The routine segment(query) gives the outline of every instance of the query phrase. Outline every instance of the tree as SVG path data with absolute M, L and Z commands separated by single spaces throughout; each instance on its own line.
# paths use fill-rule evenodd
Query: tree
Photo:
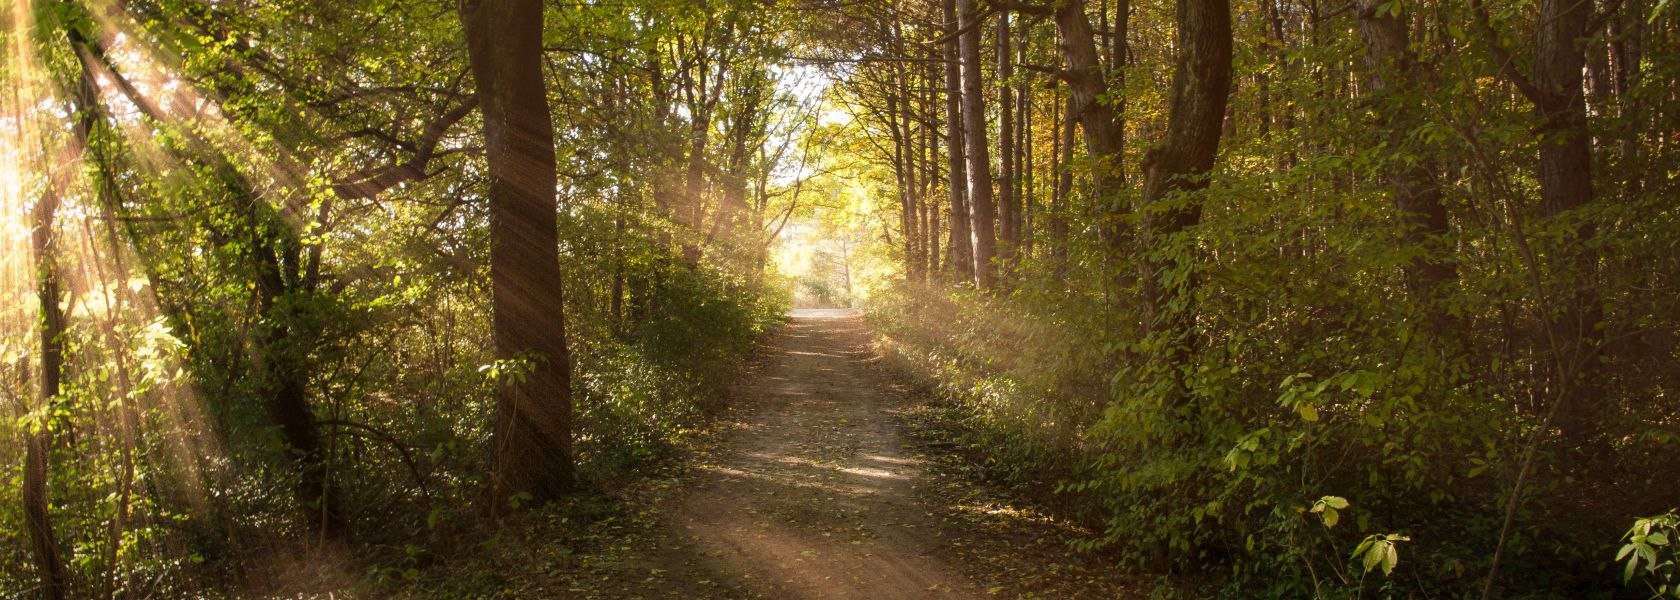
M 1013 62 L 1014 58 L 1010 43 L 1012 35 L 1010 13 L 1006 10 L 998 14 L 995 33 L 997 64 L 997 85 L 999 116 L 999 155 L 997 217 L 999 225 L 997 255 L 1002 267 L 1008 267 L 1014 264 L 1020 243 L 1019 233 L 1016 228 L 1019 199 L 1017 193 L 1018 170 L 1017 159 Z
M 32 237 L 40 314 L 40 373 L 37 385 L 38 417 L 26 439 L 26 452 L 21 494 L 31 548 L 44 597 L 56 600 L 67 596 L 65 567 L 59 553 L 51 519 L 48 480 L 50 470 L 49 457 L 53 440 L 52 408 L 60 393 L 64 356 L 65 315 L 60 307 L 60 280 L 55 219 L 60 202 L 58 187 L 61 181 L 50 181 L 47 189 L 34 207 Z
M 1434 160 L 1425 157 L 1418 160 L 1397 159 L 1387 170 L 1391 198 L 1400 217 L 1400 243 L 1416 256 L 1404 266 L 1408 290 L 1424 306 L 1431 329 L 1438 335 L 1448 335 L 1452 320 L 1441 300 L 1441 287 L 1456 277 L 1456 266 L 1444 256 L 1448 249 L 1441 247 L 1440 238 L 1448 231 L 1448 216 L 1443 200 L 1443 193 L 1434 175 L 1437 166 Z M 1386 133 L 1385 143 L 1392 152 L 1401 153 L 1412 131 L 1421 124 L 1419 82 L 1424 78 L 1424 71 L 1411 47 L 1407 13 L 1397 5 L 1387 5 L 1376 0 L 1361 0 L 1358 9 L 1360 30 L 1366 45 L 1367 78 L 1376 116 L 1374 125 Z
M 460 9 L 483 122 L 489 175 L 493 325 L 497 359 L 510 366 L 500 383 L 493 436 L 491 497 L 493 513 L 518 493 L 540 502 L 557 499 L 573 487 L 570 367 L 563 313 L 563 282 L 559 264 L 554 136 L 542 72 L 543 5 L 538 0 L 482 0 L 463 2 Z
M 956 0 L 956 10 L 961 33 L 958 37 L 961 69 L 961 111 L 965 132 L 964 142 L 967 164 L 969 212 L 975 274 L 974 281 L 981 290 L 995 287 L 997 268 L 995 263 L 996 247 L 996 211 L 992 184 L 990 153 L 987 135 L 987 121 L 982 76 L 980 12 L 974 0 Z
M 1123 96 L 1110 102 L 1103 101 L 1104 93 L 1111 88 L 1105 80 L 1084 0 L 1072 0 L 1059 5 L 1055 12 L 1055 22 L 1062 37 L 1067 79 L 1069 83 L 1069 118 L 1078 120 L 1084 133 L 1087 154 L 1096 161 L 1092 178 L 1093 191 L 1100 203 L 1103 222 L 1102 229 L 1109 268 L 1117 278 L 1125 279 L 1123 262 L 1126 251 L 1125 218 L 1130 212 L 1129 203 L 1123 192 L 1126 185 L 1124 158 L 1126 140 Z M 1119 46 L 1124 49 L 1129 0 L 1120 0 L 1115 33 Z M 1117 88 L 1124 80 L 1117 77 L 1114 84 Z M 1113 70 L 1120 73 L 1120 65 L 1116 64 Z
M 1484 43 L 1491 52 L 1500 74 L 1528 100 L 1538 123 L 1538 162 L 1536 172 L 1540 190 L 1540 216 L 1550 221 L 1575 218 L 1545 267 L 1556 280 L 1559 293 L 1547 299 L 1551 314 L 1545 317 L 1546 343 L 1554 358 L 1551 367 L 1561 430 L 1576 448 L 1596 441 L 1602 396 L 1593 390 L 1599 375 L 1597 351 L 1602 341 L 1600 300 L 1593 286 L 1596 257 L 1585 245 L 1597 233 L 1593 222 L 1572 213 L 1594 201 L 1592 139 L 1588 124 L 1583 74 L 1586 64 L 1583 41 L 1615 14 L 1597 15 L 1593 3 L 1567 0 L 1544 0 L 1535 16 L 1533 58 L 1527 75 L 1496 32 L 1488 12 L 1480 0 L 1468 0 Z
M 950 237 L 948 245 L 950 252 L 950 264 L 954 265 L 954 274 L 959 281 L 974 281 L 976 276 L 972 221 L 969 217 L 971 194 L 968 185 L 967 133 L 962 98 L 962 55 L 959 41 L 961 29 L 957 11 L 957 0 L 944 0 L 942 7 L 946 28 L 944 45 L 946 134 L 948 189 L 950 204 Z
M 1177 0 L 1178 41 L 1166 135 L 1145 155 L 1143 199 L 1150 246 L 1143 261 L 1144 321 L 1151 334 L 1160 336 L 1162 357 L 1170 383 L 1169 394 L 1176 400 L 1186 392 L 1182 375 L 1194 350 L 1194 308 L 1195 278 L 1191 272 L 1194 248 L 1176 237 L 1201 219 L 1201 199 L 1194 194 L 1206 188 L 1219 145 L 1231 83 L 1232 37 L 1229 0 Z

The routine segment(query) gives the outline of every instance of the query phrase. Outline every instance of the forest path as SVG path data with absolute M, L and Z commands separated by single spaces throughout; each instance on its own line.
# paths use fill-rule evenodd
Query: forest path
M 908 441 L 896 414 L 904 401 L 877 372 L 868 329 L 858 312 L 847 310 L 796 310 L 789 324 L 766 343 L 761 367 L 737 387 L 735 402 L 750 406 L 717 455 L 697 466 L 693 478 L 667 519 L 712 571 L 726 575 L 752 594 L 776 598 L 867 598 L 871 599 L 976 597 L 985 595 L 941 556 L 943 531 L 916 489 L 929 477 L 920 461 L 906 451 Z
M 516 538 L 472 565 L 475 570 L 439 581 L 481 582 L 499 598 L 694 599 L 1120 598 L 1140 595 L 1124 570 L 1105 558 L 1074 553 L 1067 540 L 1089 538 L 1093 532 L 1054 516 L 1026 497 L 1039 488 L 1009 489 L 987 481 L 983 456 L 964 449 L 957 407 L 941 406 L 936 396 L 910 389 L 911 374 L 881 364 L 863 316 L 851 310 L 797 310 L 788 324 L 764 340 L 760 353 L 731 389 L 729 409 L 719 416 L 716 430 L 693 445 L 681 460 L 611 493 L 580 497 L 580 505 L 530 516 Z M 469 595 L 437 588 L 427 595 L 449 599 Z

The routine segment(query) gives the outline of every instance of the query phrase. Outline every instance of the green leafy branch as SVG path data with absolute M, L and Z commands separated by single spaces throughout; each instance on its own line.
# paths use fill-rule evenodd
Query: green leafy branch
M 1672 511 L 1659 516 L 1638 519 L 1623 537 L 1626 542 L 1618 552 L 1616 560 L 1625 562 L 1624 575 L 1624 584 L 1630 583 L 1636 575 L 1641 575 L 1653 592 L 1653 598 L 1680 598 L 1680 575 L 1677 571 L 1675 540 L 1680 537 L 1680 516 Z

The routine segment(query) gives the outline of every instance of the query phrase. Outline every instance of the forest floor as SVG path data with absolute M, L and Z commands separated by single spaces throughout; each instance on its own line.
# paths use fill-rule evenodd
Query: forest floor
M 1129 597 L 1136 588 L 1113 565 L 1073 553 L 1066 542 L 1083 533 L 976 479 L 948 437 L 952 424 L 880 366 L 864 318 L 850 310 L 797 310 L 787 325 L 766 340 L 757 360 L 736 386 L 718 431 L 665 473 L 608 494 L 590 524 L 568 523 L 579 507 L 530 520 L 521 540 L 505 539 L 488 569 L 499 570 L 489 587 L 504 597 L 657 598 L 850 598 Z

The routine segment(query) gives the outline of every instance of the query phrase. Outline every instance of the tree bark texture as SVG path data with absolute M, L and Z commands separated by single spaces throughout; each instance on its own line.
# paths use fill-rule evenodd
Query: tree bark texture
M 1011 49 L 1011 34 L 1010 12 L 1004 11 L 998 15 L 995 29 L 997 64 L 997 88 L 999 108 L 999 131 L 998 224 L 997 257 L 1001 267 L 1006 268 L 1014 262 L 1019 243 L 1016 225 L 1018 215 L 1016 188 L 1018 168 L 1017 163 L 1015 105 L 1013 82 L 1013 53 Z
M 538 0 L 468 0 L 460 7 L 484 125 L 490 176 L 489 186 L 493 330 L 498 360 L 529 360 L 528 368 L 500 382 L 493 440 L 491 499 L 493 513 L 516 494 L 526 494 L 538 502 L 556 499 L 571 489 L 573 482 L 570 375 L 563 314 L 562 279 L 558 254 L 555 146 L 547 97 L 542 78 L 543 4 Z
M 1426 308 L 1429 325 L 1439 336 L 1451 328 L 1451 319 L 1439 298 L 1440 286 L 1456 278 L 1456 265 L 1444 257 L 1448 248 L 1441 247 L 1441 237 L 1448 233 L 1448 216 L 1443 200 L 1443 193 L 1434 175 L 1434 160 L 1403 161 L 1394 160 L 1387 176 L 1391 195 L 1401 221 L 1400 244 L 1419 251 L 1404 268 L 1408 291 Z M 1368 88 L 1376 104 L 1377 126 L 1386 132 L 1390 152 L 1401 152 L 1413 128 L 1422 122 L 1418 107 L 1421 99 L 1415 83 L 1423 78 L 1417 58 L 1410 48 L 1408 25 L 1405 17 L 1392 11 L 1379 13 L 1383 0 L 1358 0 L 1359 27 L 1367 47 Z
M 26 527 L 37 575 L 40 579 L 42 597 L 55 600 L 67 597 L 66 574 L 51 523 L 48 477 L 50 470 L 49 457 L 52 441 L 49 407 L 59 394 L 63 360 L 65 317 L 59 305 L 60 294 L 54 225 L 59 199 L 56 190 L 49 188 L 34 208 L 32 242 L 36 263 L 36 284 L 41 313 L 40 330 L 40 373 L 37 390 L 37 404 L 45 410 L 38 428 L 27 434 L 21 494 Z
M 969 197 L 967 189 L 967 165 L 964 124 L 961 105 L 961 71 L 956 0 L 944 0 L 943 9 L 947 28 L 944 46 L 947 160 L 949 176 L 947 182 L 950 204 L 949 224 L 950 236 L 948 246 L 955 281 L 974 281 L 975 265 L 969 215 Z
M 1204 189 L 1218 149 L 1231 82 L 1232 66 L 1232 32 L 1229 0 L 1177 0 L 1178 42 L 1166 135 L 1144 158 L 1144 197 L 1148 213 L 1145 220 L 1152 251 L 1144 263 L 1144 321 L 1151 334 L 1162 335 L 1164 347 L 1159 350 L 1173 380 L 1172 400 L 1179 399 L 1186 391 L 1182 376 L 1194 351 L 1194 276 L 1190 273 L 1192 245 L 1174 242 L 1180 233 L 1199 222 L 1202 202 L 1194 193 Z
M 964 29 L 958 38 L 962 81 L 962 112 L 966 133 L 964 140 L 967 158 L 970 227 L 972 231 L 974 281 L 981 290 L 994 288 L 996 276 L 995 251 L 996 236 L 994 196 L 993 192 L 982 74 L 980 19 L 982 15 L 975 0 L 957 0 L 958 21 Z

